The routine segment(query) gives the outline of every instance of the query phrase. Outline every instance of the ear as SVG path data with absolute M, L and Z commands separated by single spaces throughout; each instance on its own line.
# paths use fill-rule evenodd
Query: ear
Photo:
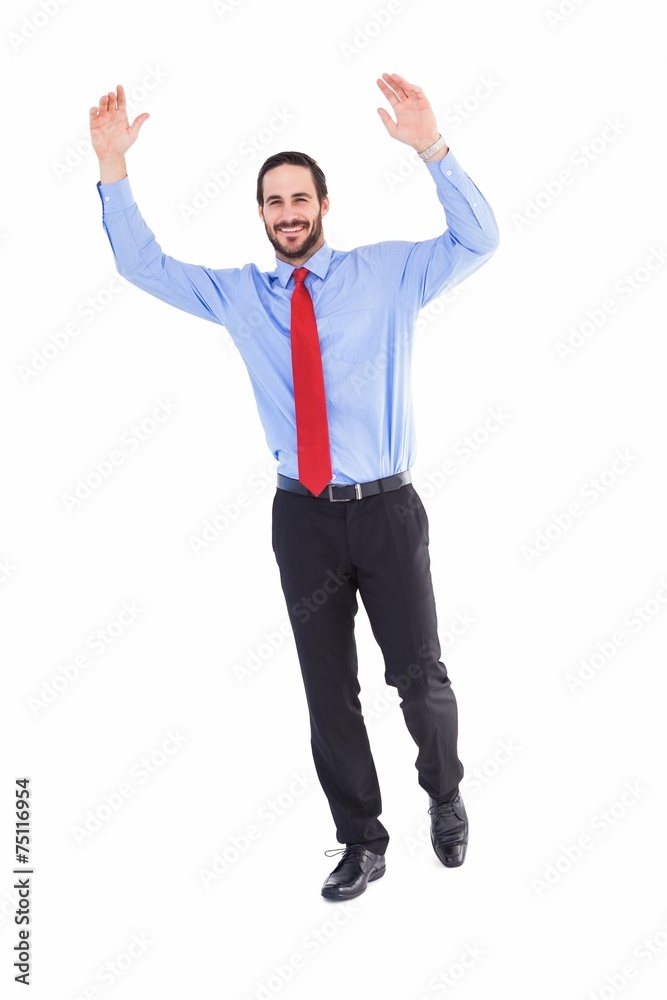
M 329 210 L 329 200 L 328 196 L 325 196 L 321 204 L 321 215 L 323 216 L 327 214 Z
M 264 221 L 263 208 L 258 202 L 258 213 L 261 220 Z

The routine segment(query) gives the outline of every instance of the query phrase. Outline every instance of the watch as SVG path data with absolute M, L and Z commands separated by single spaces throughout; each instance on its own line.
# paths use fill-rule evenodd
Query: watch
M 439 133 L 439 137 L 437 141 L 427 149 L 422 152 L 418 152 L 418 155 L 424 160 L 428 159 L 432 155 L 443 147 L 447 143 L 443 135 Z

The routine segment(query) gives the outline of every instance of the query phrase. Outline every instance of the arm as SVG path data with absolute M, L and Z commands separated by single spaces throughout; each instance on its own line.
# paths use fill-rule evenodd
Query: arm
M 498 227 L 490 206 L 446 145 L 424 162 L 436 185 L 439 199 L 445 211 L 448 227 L 440 237 L 418 243 L 398 242 L 391 244 L 391 253 L 383 259 L 392 285 L 399 299 L 420 308 L 447 289 L 461 282 L 488 260 L 498 247 L 499 239 Z M 432 109 L 421 89 L 410 84 L 396 74 L 384 74 L 385 79 L 376 81 L 396 112 L 396 123 L 384 109 L 377 109 L 391 137 L 412 146 L 418 153 L 424 151 L 437 140 L 438 133 Z
M 137 138 L 140 127 L 149 116 L 147 112 L 137 117 L 131 127 L 128 123 L 124 90 L 119 84 L 117 91 L 101 97 L 99 107 L 90 108 L 91 139 L 100 164 L 100 181 L 97 185 L 103 208 L 103 225 L 110 241 L 118 272 L 132 283 L 169 304 L 205 319 L 224 324 L 230 302 L 230 298 L 237 286 L 240 273 L 238 269 L 214 270 L 198 265 L 184 263 L 163 253 L 152 232 L 143 220 L 132 194 L 125 164 L 125 153 Z

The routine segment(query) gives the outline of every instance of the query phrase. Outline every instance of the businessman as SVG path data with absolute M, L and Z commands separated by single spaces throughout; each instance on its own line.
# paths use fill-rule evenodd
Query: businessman
M 428 516 L 409 476 L 416 454 L 411 392 L 411 361 L 415 321 L 421 307 L 480 268 L 498 246 L 498 230 L 491 207 L 449 150 L 424 92 L 397 74 L 385 74 L 376 82 L 394 113 L 376 109 L 389 135 L 419 153 L 445 214 L 447 226 L 441 235 L 422 242 L 386 241 L 345 251 L 331 249 L 322 230 L 330 202 L 324 172 L 310 155 L 293 151 L 274 154 L 261 167 L 257 181 L 258 213 L 276 255 L 276 269 L 263 273 L 253 264 L 223 270 L 188 264 L 163 254 L 132 196 L 124 157 L 149 115 L 143 112 L 129 125 L 123 87 L 108 93 L 89 111 L 92 143 L 99 160 L 103 222 L 120 274 L 143 290 L 183 310 L 226 327 L 246 366 L 269 448 L 279 464 L 272 513 L 272 543 L 293 632 L 309 710 L 312 754 L 318 777 L 329 804 L 341 848 L 326 854 L 342 855 L 320 890 L 328 900 L 353 899 L 384 874 L 389 833 L 380 820 L 382 798 L 359 699 L 354 623 L 359 593 L 384 659 L 386 682 L 398 689 L 406 725 L 417 746 L 418 781 L 428 795 L 432 846 L 443 865 L 455 868 L 465 861 L 469 823 L 458 786 L 464 771 L 457 754 L 458 720 L 456 699 L 441 654 L 430 568 Z

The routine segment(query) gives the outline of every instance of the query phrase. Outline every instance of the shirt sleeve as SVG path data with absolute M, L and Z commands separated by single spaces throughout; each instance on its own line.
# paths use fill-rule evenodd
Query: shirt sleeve
M 185 263 L 163 253 L 152 232 L 143 219 L 131 191 L 129 179 L 125 178 L 108 184 L 96 183 L 103 205 L 103 225 L 110 242 L 118 272 L 131 283 L 171 305 L 202 318 L 224 325 L 239 282 L 241 269 L 223 269 L 215 270 L 199 265 Z
M 399 241 L 384 244 L 388 252 L 381 256 L 397 297 L 406 305 L 419 309 L 446 290 L 460 283 L 490 258 L 499 245 L 499 231 L 492 209 L 482 194 L 449 150 L 445 157 L 435 162 L 424 164 L 435 182 L 439 200 L 444 209 L 448 227 L 441 236 L 430 240 L 412 243 Z

